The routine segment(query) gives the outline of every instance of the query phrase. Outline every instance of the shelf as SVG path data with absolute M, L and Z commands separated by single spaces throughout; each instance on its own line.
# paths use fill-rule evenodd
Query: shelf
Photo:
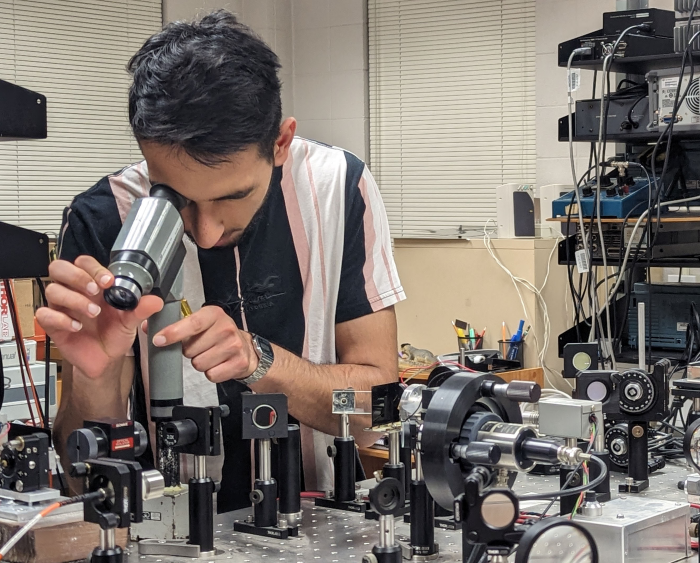
M 682 53 L 669 53 L 634 57 L 619 57 L 614 60 L 611 66 L 611 72 L 643 75 L 650 71 L 677 67 L 680 68 L 682 60 Z M 598 59 L 596 60 L 579 60 L 573 62 L 572 68 L 577 68 L 591 70 L 602 70 L 604 60 Z M 694 61 L 700 61 L 700 52 L 694 51 L 692 54 Z M 566 68 L 567 62 L 559 62 L 559 66 Z

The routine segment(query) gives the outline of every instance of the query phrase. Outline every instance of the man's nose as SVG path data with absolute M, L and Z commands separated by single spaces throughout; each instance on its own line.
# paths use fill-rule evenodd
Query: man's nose
M 223 234 L 224 229 L 212 216 L 201 210 L 197 210 L 191 214 L 191 225 L 187 225 L 187 218 L 185 218 L 185 227 L 192 236 L 199 247 L 206 249 L 213 247 L 220 239 Z

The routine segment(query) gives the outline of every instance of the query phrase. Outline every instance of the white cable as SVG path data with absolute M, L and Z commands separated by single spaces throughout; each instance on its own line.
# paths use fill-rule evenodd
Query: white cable
M 547 375 L 547 371 L 551 371 L 552 375 L 557 373 L 546 365 L 546 357 L 551 335 L 551 324 L 546 303 L 542 295 L 550 274 L 551 260 L 558 246 L 559 238 L 555 239 L 555 243 L 549 255 L 547 265 L 547 271 L 542 285 L 539 289 L 527 280 L 514 275 L 502 262 L 497 256 L 492 246 L 489 232 L 487 230 L 488 224 L 494 219 L 489 219 L 484 227 L 484 243 L 487 250 L 491 256 L 498 265 L 510 278 L 517 292 L 523 311 L 525 319 L 529 321 L 532 326 L 533 323 L 528 312 L 518 283 L 534 294 L 535 294 L 542 310 L 543 320 L 543 336 L 544 342 L 541 348 L 535 331 L 533 333 L 539 361 L 544 370 L 545 379 L 550 387 L 556 387 Z M 571 387 L 568 381 L 564 380 Z
M 626 270 L 626 265 L 628 261 L 632 246 L 634 245 L 634 238 L 639 227 L 643 223 L 644 219 L 648 216 L 650 209 L 646 209 L 639 217 L 632 231 L 630 238 L 630 242 L 627 247 L 620 271 L 623 272 Z M 700 196 L 694 196 L 694 197 L 671 201 L 664 202 L 660 202 L 658 206 L 661 207 L 666 207 L 694 201 L 700 200 Z M 620 275 L 610 294 L 609 293 L 606 300 L 608 304 L 618 289 L 624 276 Z
M 612 53 L 606 56 L 603 66 L 601 106 L 596 164 L 599 167 L 596 172 L 597 182 L 596 209 L 596 219 L 599 236 L 599 244 L 603 262 L 605 295 L 609 296 L 609 287 L 607 275 L 607 260 L 601 216 L 601 192 L 602 188 L 601 184 L 603 149 L 603 132 L 608 119 L 605 114 L 606 86 L 608 82 L 606 79 L 609 65 L 615 55 Z M 612 369 L 616 371 L 616 362 L 614 350 L 611 342 L 609 333 L 607 340 L 601 329 L 601 342 L 605 343 L 601 347 L 605 357 L 610 358 L 612 365 Z M 605 312 L 605 319 L 608 332 L 611 332 L 612 327 L 610 319 L 609 300 L 607 297 L 603 308 Z M 597 305 L 598 299 L 598 294 L 595 290 L 595 283 L 593 284 L 594 290 L 591 297 Z M 609 90 L 606 96 L 610 97 L 611 93 Z M 595 334 L 595 327 L 591 333 Z M 593 326 L 597 324 L 594 321 Z

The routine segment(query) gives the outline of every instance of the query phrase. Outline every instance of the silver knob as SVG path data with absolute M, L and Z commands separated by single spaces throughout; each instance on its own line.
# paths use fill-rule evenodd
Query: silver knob
M 142 472 L 142 494 L 143 500 L 149 500 L 162 497 L 164 492 L 165 484 L 163 475 L 158 470 L 148 470 Z

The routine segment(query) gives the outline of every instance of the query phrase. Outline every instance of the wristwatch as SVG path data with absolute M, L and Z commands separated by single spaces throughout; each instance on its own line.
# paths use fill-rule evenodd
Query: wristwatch
M 257 335 L 251 333 L 254 348 L 259 360 L 258 366 L 254 372 L 246 378 L 239 380 L 242 383 L 249 386 L 263 378 L 269 370 L 274 360 L 274 354 L 273 349 L 269 341 Z

